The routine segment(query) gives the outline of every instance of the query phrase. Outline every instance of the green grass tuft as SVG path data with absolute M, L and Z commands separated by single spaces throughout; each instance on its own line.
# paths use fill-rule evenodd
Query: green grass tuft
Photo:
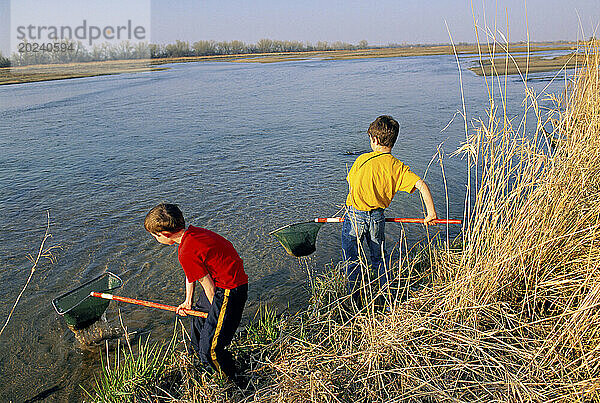
M 84 391 L 93 402 L 113 402 L 154 401 L 153 397 L 157 391 L 157 386 L 164 383 L 173 372 L 176 360 L 174 339 L 167 343 L 150 343 L 149 336 L 144 341 L 140 340 L 135 353 L 130 346 L 124 346 L 118 359 L 112 364 L 101 356 L 102 366 L 102 373 L 93 388 L 93 393 Z
M 261 305 L 257 311 L 253 320 L 246 328 L 246 341 L 251 344 L 260 345 L 265 345 L 273 343 L 279 335 L 281 325 L 275 310 L 266 305 Z

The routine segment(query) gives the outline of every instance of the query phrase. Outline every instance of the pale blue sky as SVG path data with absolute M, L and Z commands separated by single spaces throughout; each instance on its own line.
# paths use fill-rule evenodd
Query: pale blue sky
M 450 42 L 445 24 L 446 20 L 455 41 L 475 42 L 474 25 L 470 0 L 302 0 L 295 1 L 265 0 L 246 1 L 182 0 L 174 2 L 153 0 L 153 37 L 158 41 L 173 41 L 177 38 L 227 40 L 237 39 L 254 42 L 263 37 L 315 42 L 319 40 L 334 41 L 339 40 L 354 43 L 364 39 L 373 44 L 402 43 L 429 43 Z M 530 37 L 534 41 L 569 39 L 576 39 L 580 28 L 578 13 L 586 36 L 590 36 L 600 20 L 600 0 L 528 0 L 527 7 Z M 508 10 L 509 34 L 513 40 L 526 40 L 526 23 L 525 0 L 474 1 L 473 6 L 479 25 L 484 25 L 484 10 L 488 24 L 493 27 L 496 15 L 498 26 L 506 33 L 506 15 Z
M 152 43 L 168 43 L 180 39 L 192 42 L 199 39 L 228 40 L 238 39 L 247 42 L 255 42 L 262 38 L 316 42 L 320 40 L 332 42 L 339 40 L 352 43 L 365 39 L 371 44 L 406 43 L 448 43 L 449 38 L 446 21 L 455 42 L 475 42 L 474 27 L 470 0 L 376 0 L 372 1 L 356 0 L 298 0 L 294 1 L 268 0 L 245 1 L 239 0 L 152 0 Z M 486 23 L 493 28 L 495 22 L 503 33 L 507 33 L 506 14 L 509 22 L 508 31 L 511 41 L 526 40 L 526 14 L 529 22 L 530 40 L 535 41 L 587 38 L 593 34 L 600 19 L 600 0 L 473 0 L 477 23 L 482 26 Z M 10 32 L 10 0 L 0 0 L 0 49 L 6 53 Z

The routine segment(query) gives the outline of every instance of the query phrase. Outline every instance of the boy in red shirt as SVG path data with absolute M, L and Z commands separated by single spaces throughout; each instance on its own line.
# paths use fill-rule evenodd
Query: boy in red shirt
M 230 343 L 240 322 L 244 306 L 247 299 L 248 279 L 243 267 L 243 262 L 231 243 L 219 235 L 209 230 L 189 225 L 186 229 L 183 214 L 176 204 L 159 204 L 147 214 L 144 224 L 146 230 L 151 233 L 159 243 L 167 245 L 178 244 L 178 258 L 186 276 L 186 300 L 178 306 L 177 314 L 185 316 L 181 308 L 198 310 L 209 313 L 207 318 L 191 317 L 191 340 L 193 348 L 202 363 L 211 365 L 218 371 L 223 373 L 232 381 L 237 381 L 235 364 L 232 355 L 225 349 Z M 201 284 L 196 304 L 192 306 L 196 280 Z

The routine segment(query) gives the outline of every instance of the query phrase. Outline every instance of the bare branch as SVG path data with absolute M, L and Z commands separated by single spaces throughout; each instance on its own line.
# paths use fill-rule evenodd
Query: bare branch
M 46 230 L 38 251 L 37 257 L 34 259 L 32 255 L 29 254 L 26 256 L 33 264 L 30 270 L 30 274 L 25 285 L 19 294 L 0 332 L 0 337 L 8 324 L 17 305 L 30 282 L 41 258 L 46 258 L 53 262 L 54 258 L 52 254 L 52 250 L 60 246 L 56 245 L 44 249 L 47 240 L 53 236 L 49 233 L 50 225 L 50 215 L 48 210 L 47 212 L 47 225 Z

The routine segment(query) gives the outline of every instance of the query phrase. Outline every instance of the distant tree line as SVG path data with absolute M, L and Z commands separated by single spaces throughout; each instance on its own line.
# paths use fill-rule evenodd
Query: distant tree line
M 267 53 L 297 52 L 339 50 L 345 50 L 364 49 L 368 48 L 368 42 L 365 40 L 360 41 L 357 45 L 339 41 L 330 43 L 322 41 L 319 41 L 314 45 L 308 42 L 261 39 L 256 43 L 247 44 L 238 40 L 224 41 L 201 40 L 191 44 L 186 41 L 181 41 L 177 40 L 175 44 L 160 45 L 154 44 L 150 45 L 151 57 L 156 58 L 185 57 L 201 56 Z
M 314 44 L 308 42 L 262 39 L 257 42 L 248 44 L 240 40 L 224 41 L 200 40 L 192 43 L 178 40 L 174 43 L 168 44 L 131 43 L 125 40 L 116 45 L 103 44 L 87 48 L 80 42 L 64 40 L 59 44 L 65 44 L 68 50 L 55 51 L 51 52 L 46 51 L 13 53 L 10 58 L 4 57 L 0 54 L 0 67 L 19 66 L 37 64 L 47 64 L 117 60 L 160 58 L 170 58 L 204 56 L 249 54 L 344 50 L 370 49 L 367 40 L 362 40 L 355 45 L 341 41 L 331 42 L 319 41 Z M 389 43 L 385 46 L 375 46 L 380 48 L 422 47 L 444 45 L 448 43 L 432 44 Z M 469 45 L 465 42 L 461 42 L 457 45 Z M 591 36 L 590 41 L 597 39 Z M 556 43 L 561 43 L 569 41 L 559 41 Z
M 133 43 L 126 41 L 121 42 L 115 45 L 110 45 L 105 43 L 88 48 L 81 43 L 67 40 L 63 40 L 58 43 L 63 46 L 55 51 L 50 51 L 35 49 L 37 51 L 13 52 L 9 62 L 14 66 L 19 66 L 39 64 L 56 64 L 78 62 L 85 62 L 115 60 L 140 59 L 146 59 L 150 58 L 150 45 L 146 43 Z
M 11 62 L 9 58 L 4 57 L 0 51 L 0 68 L 5 67 L 9 67 L 11 66 Z
M 0 66 L 20 66 L 36 64 L 46 64 L 137 59 L 190 57 L 199 56 L 228 55 L 263 53 L 296 52 L 363 49 L 368 48 L 368 42 L 364 39 L 356 45 L 344 42 L 338 41 L 332 43 L 320 41 L 313 45 L 308 42 L 262 39 L 254 44 L 248 44 L 238 40 L 226 41 L 201 40 L 193 43 L 178 40 L 174 43 L 164 45 L 160 44 L 134 43 L 123 41 L 116 45 L 103 44 L 87 48 L 80 42 L 64 40 L 59 43 L 64 45 L 61 51 L 14 52 L 10 59 L 0 56 Z

